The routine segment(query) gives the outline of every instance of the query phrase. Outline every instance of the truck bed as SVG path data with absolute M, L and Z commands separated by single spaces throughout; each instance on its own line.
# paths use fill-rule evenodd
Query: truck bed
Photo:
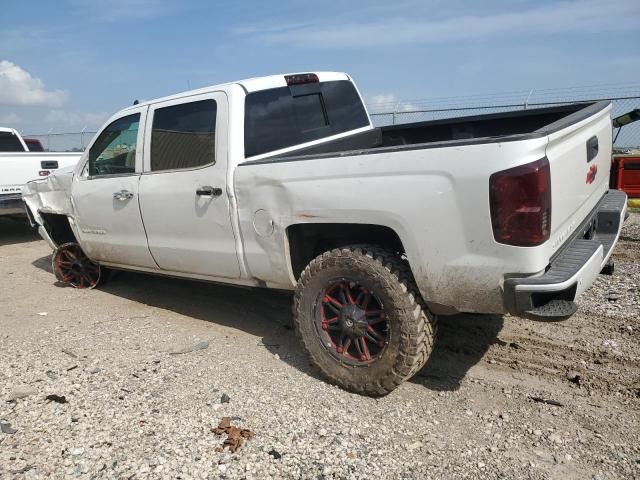
M 274 247 L 254 232 L 254 211 L 271 211 L 281 224 L 280 235 L 285 236 L 290 224 L 334 222 L 389 226 L 401 241 L 422 296 L 443 312 L 450 307 L 456 310 L 483 313 L 505 311 L 502 286 L 506 276 L 522 278 L 539 276 L 544 272 L 585 220 L 593 220 L 594 209 L 605 200 L 608 184 L 611 146 L 610 102 L 597 102 L 376 128 L 332 142 L 262 159 L 241 162 L 235 174 L 235 188 L 241 225 L 249 269 L 258 278 L 269 279 L 283 289 L 289 280 L 285 259 L 273 254 Z M 550 165 L 550 186 L 549 239 L 538 245 L 526 247 L 501 243 L 495 239 L 490 208 L 490 179 L 491 175 L 542 160 Z M 593 265 L 594 271 L 603 259 L 595 259 Z
M 417 122 L 381 127 L 340 139 L 292 151 L 286 154 L 248 162 L 246 163 L 268 163 L 286 158 L 310 155 L 319 158 L 326 156 L 366 154 L 370 154 L 372 149 L 381 149 L 434 148 L 438 147 L 512 141 L 542 137 L 585 119 L 606 107 L 610 102 L 600 102 L 578 103 L 535 109 Z

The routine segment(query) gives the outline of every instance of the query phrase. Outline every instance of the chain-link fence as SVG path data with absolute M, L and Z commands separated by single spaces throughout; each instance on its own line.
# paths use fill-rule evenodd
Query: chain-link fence
M 368 103 L 374 125 L 381 126 L 476 115 L 530 109 L 579 102 L 589 102 L 601 100 L 608 100 L 613 102 L 612 118 L 640 107 L 640 84 L 618 84 L 612 87 L 601 86 L 595 87 L 576 87 L 564 89 L 557 89 L 522 91 L 491 95 L 479 95 L 452 97 L 443 97 L 431 99 L 399 102 L 395 101 Z M 25 134 L 24 137 L 38 139 L 47 151 L 83 151 L 91 141 L 96 132 L 85 130 L 81 132 L 61 133 L 52 132 L 41 134 Z M 623 127 L 617 135 L 614 146 L 619 149 L 632 148 L 640 148 L 640 121 Z
M 79 132 L 59 133 L 23 134 L 23 138 L 34 139 L 39 141 L 45 150 L 53 152 L 79 152 L 83 151 L 91 141 L 96 132 L 94 131 L 83 131 Z
M 612 101 L 613 107 L 611 116 L 616 117 L 632 110 L 640 108 L 640 86 L 634 85 L 617 87 L 616 95 L 607 95 L 587 88 L 561 89 L 520 92 L 490 96 L 449 97 L 428 100 L 372 104 L 368 105 L 374 125 L 382 126 L 477 115 L 540 108 L 578 102 L 590 102 L 602 100 Z M 614 131 L 615 142 L 614 146 L 619 149 L 640 148 L 640 121 L 623 127 L 619 133 Z

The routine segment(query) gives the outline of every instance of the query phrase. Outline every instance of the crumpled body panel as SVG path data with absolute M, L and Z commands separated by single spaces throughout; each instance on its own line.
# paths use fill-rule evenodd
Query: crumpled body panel
M 32 219 L 36 222 L 37 226 L 42 226 L 43 222 L 40 213 L 48 213 L 72 216 L 73 212 L 70 193 L 74 167 L 68 167 L 55 172 L 45 179 L 30 181 L 23 187 L 22 196 L 32 215 Z

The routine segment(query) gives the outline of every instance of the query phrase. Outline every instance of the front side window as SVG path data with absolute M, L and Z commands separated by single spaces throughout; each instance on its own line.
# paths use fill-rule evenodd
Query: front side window
M 96 176 L 126 174 L 135 173 L 135 160 L 140 114 L 133 114 L 128 116 L 117 119 L 105 128 L 91 147 L 89 154 L 89 176 Z
M 155 110 L 153 121 L 151 142 L 150 159 L 151 171 L 158 171 L 201 167 L 215 162 L 215 133 L 217 108 L 215 100 L 203 100 L 194 102 L 161 108 Z
M 353 130 L 369 125 L 369 120 L 361 100 L 352 83 L 345 80 L 325 82 L 319 84 L 316 92 L 299 95 L 294 95 L 289 87 L 281 87 L 254 92 L 247 95 L 245 102 L 245 157 L 250 157 Z

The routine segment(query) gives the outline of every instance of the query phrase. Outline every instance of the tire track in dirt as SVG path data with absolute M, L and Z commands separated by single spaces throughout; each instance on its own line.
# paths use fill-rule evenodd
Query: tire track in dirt
M 515 343 L 523 346 L 517 349 L 505 348 L 489 351 L 488 360 L 507 365 L 516 370 L 525 371 L 559 380 L 565 380 L 580 386 L 610 394 L 618 393 L 632 397 L 638 397 L 640 392 L 638 381 L 640 377 L 640 365 L 637 359 L 631 359 L 606 352 L 601 352 L 597 355 L 585 348 L 573 348 L 569 350 L 569 355 L 558 355 L 556 351 L 557 345 L 551 342 L 529 342 L 523 337 L 514 337 Z

